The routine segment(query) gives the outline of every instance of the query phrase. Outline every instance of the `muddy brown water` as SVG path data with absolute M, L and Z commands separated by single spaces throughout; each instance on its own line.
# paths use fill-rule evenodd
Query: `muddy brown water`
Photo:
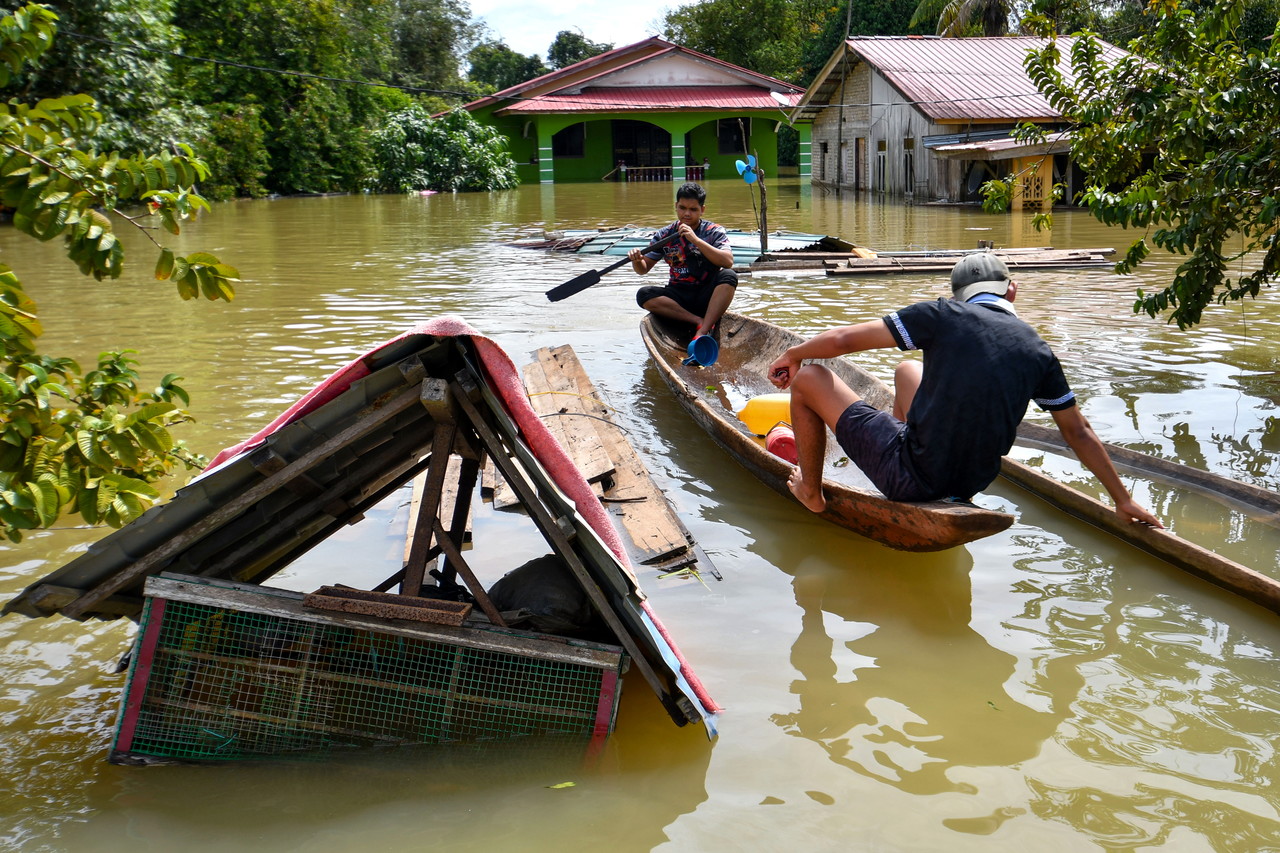
M 1019 515 L 1009 531 L 946 553 L 900 554 L 823 523 L 751 479 L 692 425 L 644 357 L 633 294 L 641 279 L 624 269 L 566 301 L 550 305 L 542 292 L 602 261 L 504 245 L 546 229 L 667 222 L 673 204 L 669 184 L 597 185 L 523 188 L 493 195 L 361 196 L 224 203 L 183 234 L 179 246 L 216 252 L 246 277 L 232 306 L 186 303 L 149 276 L 153 258 L 137 235 L 126 235 L 133 268 L 127 280 L 101 284 L 79 277 L 57 249 L 0 229 L 0 248 L 41 307 L 47 351 L 90 361 L 103 349 L 136 347 L 148 382 L 177 370 L 194 397 L 187 443 L 209 455 L 248 436 L 336 367 L 421 318 L 457 313 L 502 344 L 518 363 L 539 345 L 572 344 L 655 476 L 725 580 L 660 579 L 642 569 L 640 582 L 713 696 L 726 707 L 715 743 L 696 727 L 674 728 L 640 680 L 628 678 L 616 730 L 596 765 L 551 742 L 504 750 L 433 748 L 369 751 L 321 763 L 275 762 L 196 767 L 123 768 L 106 764 L 124 677 L 113 669 L 134 635 L 132 624 L 0 619 L 0 847 L 19 850 L 590 850 L 1249 850 L 1280 849 L 1280 618 L 1140 553 L 998 481 L 980 501 Z M 1259 300 L 1209 310 L 1205 324 L 1190 333 L 1131 313 L 1134 290 L 1167 281 L 1175 261 L 1162 258 L 1128 279 L 1101 268 L 1020 275 L 1020 311 L 1054 346 L 1101 437 L 1274 489 L 1280 484 L 1280 300 L 1269 290 Z M 983 238 L 1004 246 L 1123 247 L 1132 234 L 1106 230 L 1082 212 L 1058 212 L 1053 233 L 1035 233 L 1027 217 L 827 196 L 781 180 L 769 184 L 769 227 L 833 233 L 877 249 L 970 248 Z M 745 279 L 734 308 L 805 333 L 874 316 L 944 291 L 940 276 L 857 279 L 794 274 Z M 1267 574 L 1280 574 L 1280 535 L 1249 515 L 1128 477 L 1134 492 L 1185 536 Z M 398 565 L 403 516 L 398 498 L 276 577 L 288 588 L 375 583 Z M 73 558 L 103 533 L 67 525 L 0 548 L 0 598 Z M 525 518 L 479 508 L 473 564 L 490 580 L 542 548 Z M 730 226 L 752 227 L 752 201 L 740 182 L 710 181 L 709 217 Z M 1071 462 L 1023 452 L 1058 475 L 1077 477 Z M 866 354 L 861 362 L 887 377 L 897 353 Z

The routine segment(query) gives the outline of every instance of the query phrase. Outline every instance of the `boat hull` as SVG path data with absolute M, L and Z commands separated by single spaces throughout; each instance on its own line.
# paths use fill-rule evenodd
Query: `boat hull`
M 765 450 L 762 439 L 752 434 L 734 413 L 751 397 L 776 391 L 766 378 L 766 367 L 789 346 L 800 341 L 799 336 L 772 324 L 731 313 L 722 318 L 719 360 L 712 367 L 692 367 L 681 364 L 690 330 L 680 330 L 650 314 L 641 323 L 642 338 L 657 368 L 683 408 L 725 450 L 760 481 L 788 499 L 795 500 L 786 484 L 794 466 Z M 957 502 L 898 502 L 884 498 L 844 456 L 835 441 L 829 439 L 824 490 L 828 505 L 820 517 L 895 549 L 910 551 L 933 551 L 951 548 L 1005 530 L 1015 521 L 1012 515 Z M 888 386 L 846 358 L 823 361 L 869 403 L 884 410 L 892 406 L 892 393 Z

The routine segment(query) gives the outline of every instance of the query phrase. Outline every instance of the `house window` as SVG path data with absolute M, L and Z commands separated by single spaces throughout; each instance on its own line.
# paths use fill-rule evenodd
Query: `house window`
M 557 158 L 580 158 L 584 156 L 585 142 L 585 123 L 579 123 L 564 129 L 553 135 L 552 140 L 553 156 Z
M 742 119 L 718 119 L 716 129 L 719 154 L 741 154 L 746 153 L 746 142 L 743 131 L 750 133 L 750 118 Z
M 903 138 L 904 161 L 903 159 L 904 173 L 904 190 L 908 193 L 913 193 L 915 189 L 914 148 L 914 138 Z
M 818 161 L 817 178 L 820 180 L 825 180 L 827 159 L 829 154 L 829 143 L 823 140 L 820 144 L 820 156 Z
M 884 140 L 877 140 L 877 146 L 875 172 L 875 183 L 874 187 L 875 191 L 882 193 L 886 192 L 887 188 L 886 178 L 887 168 L 887 142 Z

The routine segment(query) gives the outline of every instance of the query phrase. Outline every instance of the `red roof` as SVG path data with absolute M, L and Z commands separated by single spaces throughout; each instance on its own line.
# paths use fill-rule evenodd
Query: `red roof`
M 653 37 L 644 41 L 610 51 L 501 91 L 466 105 L 468 111 L 497 104 L 500 112 L 542 113 L 683 110 L 767 110 L 788 109 L 798 103 L 802 90 L 796 86 Z M 614 85 L 589 85 L 592 81 L 609 82 L 609 78 L 673 57 L 691 61 L 723 79 L 726 83 L 682 86 L 645 85 L 645 81 L 633 79 Z M 770 96 L 775 91 L 784 103 Z
M 769 90 L 751 86 L 706 86 L 702 87 L 588 87 L 577 93 L 557 93 L 520 100 L 504 107 L 503 112 L 540 113 L 643 111 L 738 110 L 768 110 L 791 109 L 800 99 L 799 93 L 779 93 L 780 102 L 770 95 Z

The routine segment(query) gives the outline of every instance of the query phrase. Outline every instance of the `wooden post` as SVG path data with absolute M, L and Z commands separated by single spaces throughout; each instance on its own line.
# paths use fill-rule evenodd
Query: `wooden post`
M 400 583 L 400 594 L 417 596 L 421 594 L 421 590 L 426 573 L 427 556 L 431 548 L 440 501 L 456 426 L 437 424 L 423 497 L 418 507 L 418 513 L 413 525 L 414 534 L 409 559 L 405 561 L 404 574 Z

